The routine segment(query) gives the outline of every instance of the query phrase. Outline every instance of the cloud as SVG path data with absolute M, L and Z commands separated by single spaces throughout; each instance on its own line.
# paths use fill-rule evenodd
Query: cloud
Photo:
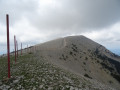
M 2 13 L 2 16 L 0 16 L 3 20 L 1 21 L 5 23 L 5 21 L 3 18 L 3 17 L 5 13 L 9 13 L 10 15 L 11 23 L 13 23 L 13 24 L 20 20 L 23 16 L 28 19 L 31 24 L 39 30 L 42 31 L 48 31 L 48 30 L 52 32 L 55 31 L 67 31 L 68 33 L 71 32 L 82 32 L 91 31 L 94 29 L 98 30 L 103 28 L 108 27 L 113 24 L 120 21 L 120 11 L 119 13 L 120 7 L 120 1 L 118 0 L 77 0 L 36 0 L 22 0 L 18 1 L 16 0 L 12 0 L 4 1 L 6 0 L 1 0 L 0 3 L 0 13 Z
M 10 15 L 10 19 L 11 23 L 9 24 L 13 25 L 14 24 L 18 21 L 24 16 L 26 16 L 26 18 L 30 15 L 28 14 L 32 15 L 30 14 L 35 14 L 33 13 L 37 10 L 38 4 L 37 5 L 37 0 L 18 0 L 20 1 L 16 0 L 0 0 L 0 14 L 1 12 L 0 18 L 0 22 L 5 23 L 6 19 L 5 21 L 5 15 L 8 14 Z
M 119 44 L 120 46 L 120 40 L 119 42 L 120 38 L 119 35 L 120 37 L 120 23 L 117 23 L 115 24 L 110 27 L 102 29 L 98 31 L 95 31 L 83 33 L 82 34 L 91 39 L 97 42 L 110 49 L 120 49 Z
M 40 7 L 40 10 L 38 10 L 39 14 L 38 13 L 39 17 L 37 17 L 32 20 L 32 24 L 39 28 L 40 29 L 48 30 L 52 29 L 54 31 L 60 29 L 62 31 L 66 31 L 71 32 L 69 31 L 76 32 L 82 32 L 89 31 L 93 29 L 99 30 L 97 29 L 102 28 L 108 27 L 113 24 L 120 21 L 120 11 L 119 13 L 120 7 L 120 1 L 118 0 L 89 0 L 62 0 L 58 2 L 56 2 L 56 6 Z

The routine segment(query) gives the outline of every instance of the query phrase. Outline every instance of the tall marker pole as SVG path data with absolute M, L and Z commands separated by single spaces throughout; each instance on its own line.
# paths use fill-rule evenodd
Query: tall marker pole
M 27 54 L 28 52 L 28 44 L 27 46 Z
M 16 62 L 16 36 L 14 34 L 14 40 L 15 52 L 15 64 Z
M 16 40 L 17 52 L 17 59 L 18 57 L 18 42 Z
M 22 54 L 22 42 L 21 44 L 21 56 Z
M 7 30 L 7 50 L 8 62 L 8 78 L 10 78 L 10 52 L 9 39 L 9 15 L 7 13 L 6 18 Z

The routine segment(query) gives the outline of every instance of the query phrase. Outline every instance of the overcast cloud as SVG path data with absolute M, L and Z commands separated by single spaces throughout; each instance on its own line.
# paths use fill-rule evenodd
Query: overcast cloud
M 120 32 L 120 0 L 0 0 L 0 38 L 2 38 L 0 41 L 0 46 L 3 47 L 0 51 L 5 52 L 6 52 L 6 21 L 5 16 L 8 12 L 10 19 L 10 32 L 11 50 L 13 50 L 13 36 L 16 35 L 19 43 L 22 42 L 24 43 L 24 47 L 26 47 L 26 44 L 29 43 L 29 45 L 37 44 L 40 43 L 53 39 L 66 36 L 73 35 L 80 35 L 82 34 L 94 40 L 112 50 L 115 49 L 119 49 L 120 51 L 119 45 L 120 47 L 120 36 L 119 38 Z

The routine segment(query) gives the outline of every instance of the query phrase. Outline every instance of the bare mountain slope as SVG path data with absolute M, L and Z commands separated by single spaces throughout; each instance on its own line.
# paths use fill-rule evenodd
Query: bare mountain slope
M 96 80 L 106 85 L 112 86 L 113 87 L 119 90 L 120 86 L 120 57 L 114 54 L 108 50 L 103 46 L 83 36 L 70 36 L 68 37 L 62 38 L 47 42 L 42 44 L 36 45 L 38 47 L 38 51 L 40 55 L 41 55 L 47 60 L 63 68 L 75 73 L 76 74 L 80 75 L 84 75 L 84 76 L 89 78 L 93 80 Z

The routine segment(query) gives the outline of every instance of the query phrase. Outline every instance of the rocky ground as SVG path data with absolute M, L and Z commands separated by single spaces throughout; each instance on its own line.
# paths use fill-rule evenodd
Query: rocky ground
M 0 90 L 36 90 L 115 90 L 111 88 L 95 81 L 90 80 L 90 79 L 83 76 L 78 76 L 72 73 L 50 63 L 41 56 L 36 54 L 30 53 L 29 54 L 25 54 L 21 56 L 20 55 L 18 59 L 17 57 L 17 63 L 14 62 L 14 56 L 11 56 L 11 77 L 9 80 L 7 77 L 7 58 L 5 57 L 1 57 L 0 60 Z

